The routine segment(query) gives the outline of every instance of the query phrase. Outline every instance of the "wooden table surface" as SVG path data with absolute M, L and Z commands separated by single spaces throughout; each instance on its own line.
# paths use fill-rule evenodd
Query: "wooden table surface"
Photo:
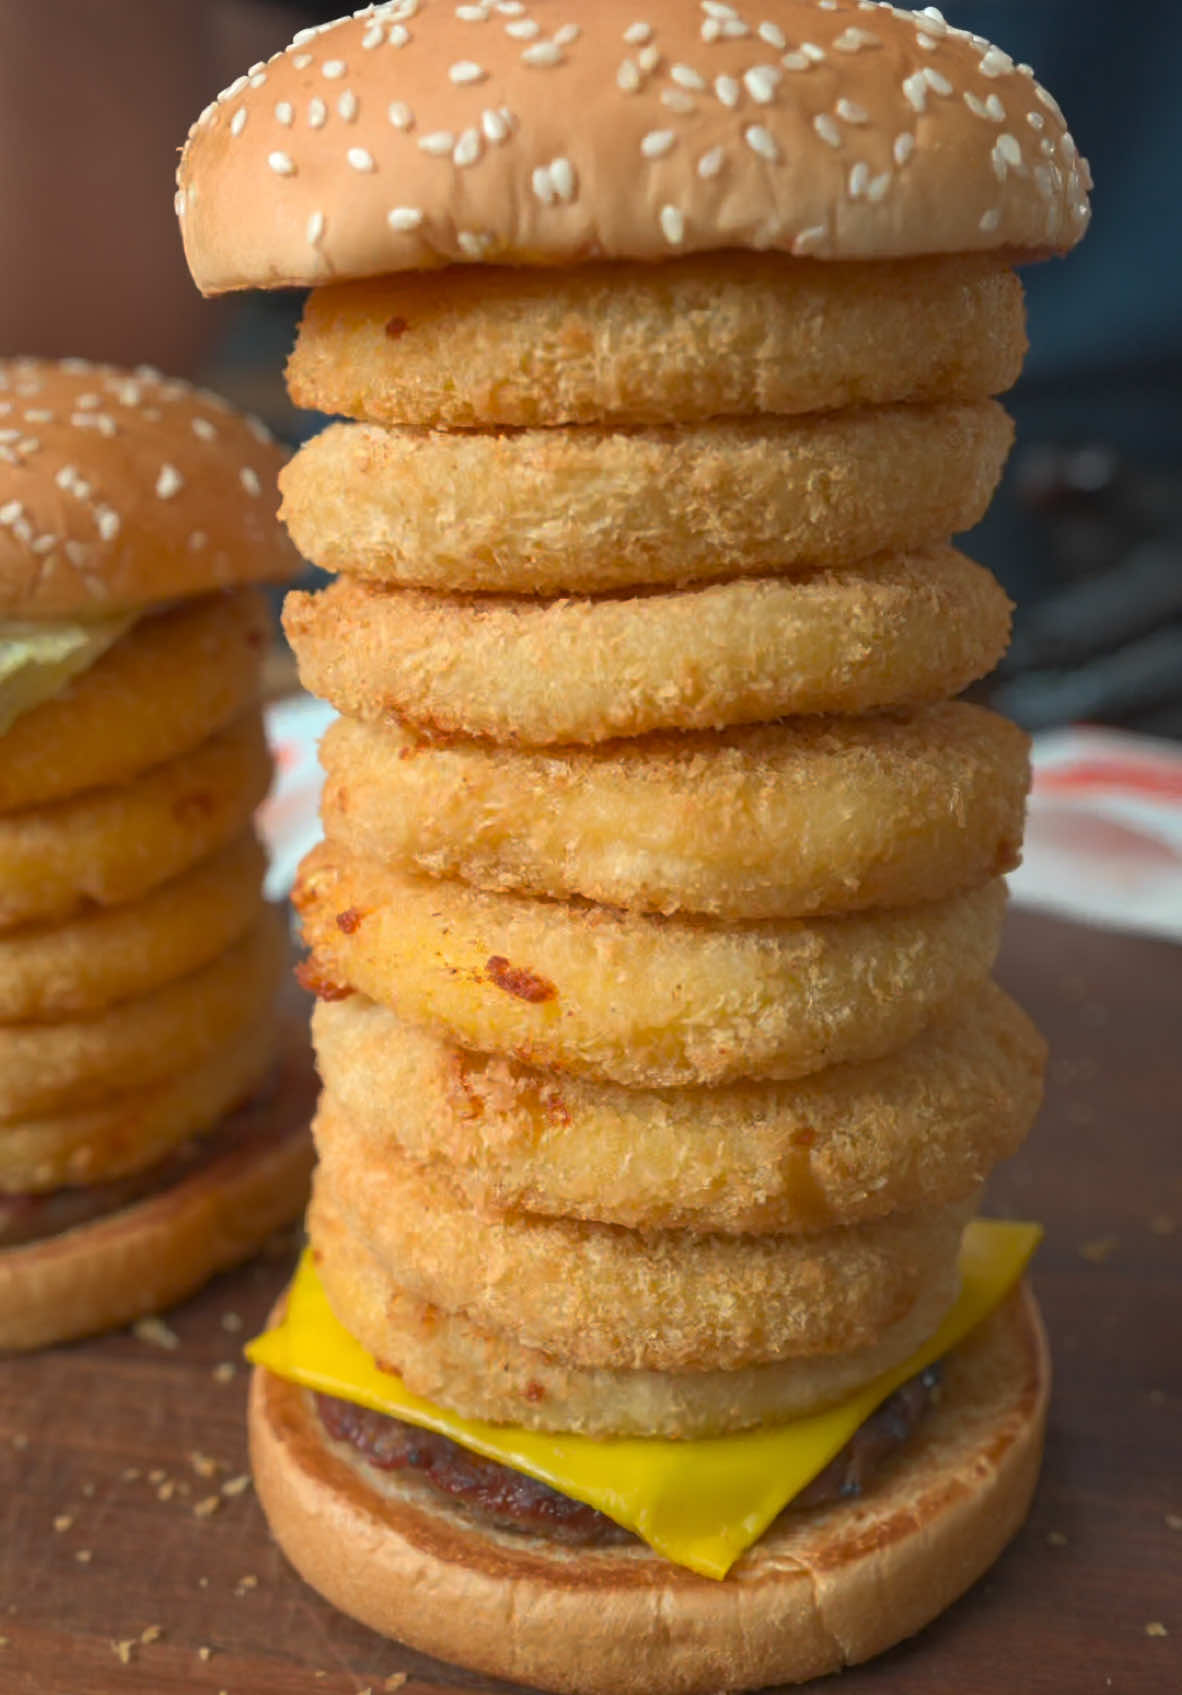
M 1012 916 L 1000 974 L 1050 1035 L 1053 1052 L 1046 1109 L 1029 1145 L 993 1182 L 992 1210 L 1043 1219 L 1049 1232 L 1035 1268 L 1058 1374 L 1045 1469 L 1030 1522 L 996 1568 L 970 1595 L 917 1639 L 833 1685 L 846 1695 L 1180 1695 L 1182 1675 L 1182 949 L 1018 913 Z M 487 1683 L 389 1644 L 334 1612 L 298 1580 L 270 1542 L 246 1477 L 243 1411 L 247 1379 L 238 1346 L 261 1323 L 293 1259 L 290 1242 L 263 1261 L 224 1278 L 168 1318 L 178 1344 L 170 1349 L 126 1333 L 38 1357 L 0 1362 L 0 1692 L 4 1695 L 167 1695 L 187 1691 L 251 1695 L 356 1695 L 401 1686 L 410 1694 L 490 1688 Z

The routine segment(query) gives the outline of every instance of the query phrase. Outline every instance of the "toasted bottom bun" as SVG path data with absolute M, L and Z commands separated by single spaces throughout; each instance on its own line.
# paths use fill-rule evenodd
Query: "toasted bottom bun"
M 59 921 L 97 905 L 105 907 L 132 901 L 193 866 L 246 830 L 270 783 L 272 767 L 260 712 L 254 707 L 227 728 L 195 748 L 125 784 L 91 790 L 70 799 L 0 817 L 0 931 L 27 923 Z
M 61 1234 L 0 1251 L 0 1350 L 31 1350 L 122 1325 L 182 1300 L 216 1273 L 246 1259 L 272 1232 L 298 1217 L 305 1203 L 314 1158 L 307 1129 L 316 1082 L 303 1026 L 293 1020 L 283 1033 L 282 1058 L 274 1087 L 225 1120 L 210 1143 L 208 1156 L 179 1183 L 126 1209 Z
M 643 1546 L 572 1550 L 547 1539 L 492 1528 L 406 1472 L 382 1474 L 324 1432 L 308 1392 L 258 1369 L 251 1388 L 249 1423 L 255 1486 L 276 1539 L 302 1576 L 336 1606 L 376 1630 L 486 1675 L 575 1695 L 704 1695 L 806 1680 L 870 1658 L 920 1629 L 967 1589 L 994 1561 L 1026 1515 L 1037 1477 L 1050 1383 L 1050 1362 L 1036 1304 L 1025 1289 L 1012 1298 L 946 1361 L 942 1394 L 906 1445 L 860 1499 L 784 1515 L 720 1583 L 671 1565 Z
M 352 717 L 378 723 L 392 716 L 434 731 L 526 745 L 590 743 L 667 729 L 711 730 L 802 714 L 853 714 L 952 697 L 994 668 L 1008 642 L 1010 603 L 991 574 L 948 546 L 918 554 L 889 556 L 808 577 L 764 577 L 651 594 L 562 600 L 440 595 L 340 580 L 316 595 L 294 592 L 287 597 L 283 619 L 306 687 Z
M 0 813 L 51 803 L 93 788 L 115 786 L 194 747 L 246 710 L 258 696 L 260 671 L 269 631 L 267 603 L 256 589 L 209 596 L 136 623 L 109 651 L 53 698 L 20 717 L 0 742 Z
M 653 1436 L 687 1439 L 715 1436 L 813 1413 L 837 1402 L 910 1356 L 933 1334 L 956 1295 L 957 1267 L 950 1261 L 944 1273 L 933 1275 L 909 1312 L 870 1346 L 843 1353 L 810 1356 L 724 1371 L 662 1371 L 578 1366 L 417 1300 L 400 1289 L 319 1188 L 308 1211 L 308 1232 L 323 1285 L 337 1318 L 374 1358 L 398 1373 L 411 1391 L 469 1418 L 545 1431 L 575 1432 L 597 1438 Z

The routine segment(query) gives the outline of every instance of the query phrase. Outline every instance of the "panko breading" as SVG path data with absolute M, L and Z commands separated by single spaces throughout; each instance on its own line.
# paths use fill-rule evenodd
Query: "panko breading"
M 844 1061 L 875 1058 L 906 1044 L 949 1002 L 986 978 L 995 956 L 1006 897 L 1000 879 L 963 895 L 903 910 L 812 920 L 769 920 L 729 926 L 702 919 L 674 919 L 476 891 L 456 881 L 416 878 L 322 842 L 304 859 L 293 895 L 314 955 L 309 977 L 330 993 L 349 986 L 467 1047 L 634 1086 L 718 1083 L 741 1077 L 793 1078 Z

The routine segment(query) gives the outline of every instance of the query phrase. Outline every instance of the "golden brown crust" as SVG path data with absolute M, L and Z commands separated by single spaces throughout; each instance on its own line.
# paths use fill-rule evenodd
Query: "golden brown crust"
M 611 432 L 591 426 L 504 433 L 403 431 L 372 424 L 334 424 L 305 444 L 281 475 L 282 515 L 301 554 L 322 568 L 390 586 L 531 595 L 588 594 L 849 565 L 874 554 L 922 550 L 975 525 L 988 507 L 1012 441 L 1012 423 L 997 402 L 872 408 L 795 419 L 716 420 L 659 431 Z
M 236 584 L 293 577 L 300 564 L 275 516 L 274 483 L 286 455 L 257 420 L 246 418 L 216 396 L 142 368 L 134 372 L 80 360 L 52 361 L 21 359 L 0 362 L 0 405 L 6 438 L 0 447 L 5 489 L 0 522 L 0 618 L 87 620 Z
M 394 1147 L 359 1143 L 331 1095 L 323 1095 L 313 1128 L 319 1156 L 317 1188 L 379 1261 L 389 1280 L 419 1300 L 581 1367 L 663 1371 L 727 1370 L 789 1358 L 849 1352 L 876 1344 L 934 1284 L 950 1294 L 963 1229 L 974 1200 L 806 1235 L 724 1236 L 677 1231 L 651 1232 L 525 1214 L 487 1215 L 475 1211 L 447 1185 L 440 1168 L 416 1167 Z
M 232 1033 L 228 1041 L 194 1067 L 86 1109 L 0 1126 L 0 1194 L 47 1193 L 53 1189 L 109 1181 L 145 1169 L 193 1135 L 199 1134 L 247 1099 L 261 1085 L 272 1065 L 275 1047 L 275 1022 L 269 1010 L 263 1021 Z
M 979 708 L 952 702 L 906 716 L 794 722 L 710 735 L 653 737 L 580 750 L 516 752 L 477 742 L 432 743 L 395 727 L 338 719 L 320 743 L 326 778 L 321 807 L 325 835 L 349 851 L 433 876 L 453 876 L 481 888 L 587 900 L 632 910 L 749 919 L 829 914 L 943 898 L 1013 869 L 1018 862 L 1029 768 L 1027 739 L 1016 726 Z
M 826 10 L 807 0 L 774 0 L 762 10 L 771 41 L 736 9 L 710 15 L 683 0 L 651 0 L 641 30 L 633 0 L 599 0 L 573 23 L 546 19 L 533 39 L 491 13 L 473 24 L 447 0 L 432 0 L 392 23 L 366 9 L 297 41 L 212 101 L 192 128 L 180 163 L 176 204 L 191 270 L 203 291 L 310 284 L 460 262 L 554 267 L 600 257 L 649 261 L 730 247 L 856 259 L 977 250 L 1066 251 L 1087 229 L 1089 176 L 1052 98 L 1005 54 L 933 17 L 890 8 Z M 319 98 L 318 123 L 303 116 Z
M 179 877 L 158 887 L 138 902 L 95 911 L 60 925 L 28 927 L 0 935 L 0 1020 L 5 1022 L 44 1021 L 97 1011 L 146 994 L 209 963 L 237 941 L 261 912 L 266 855 L 251 832 Z
M 271 627 L 265 599 L 254 590 L 202 598 L 176 610 L 141 620 L 89 669 L 73 680 L 62 693 L 19 717 L 0 741 L 0 813 L 43 806 L 88 790 L 116 786 L 193 748 L 240 716 L 258 697 L 263 656 Z
M 285 923 L 278 908 L 264 908 L 244 937 L 207 965 L 142 997 L 92 1015 L 53 1023 L 0 1025 L 0 1124 L 87 1107 L 194 1066 L 228 1040 L 236 1030 L 257 1022 L 276 995 L 287 954 Z
M 727 1371 L 659 1371 L 578 1366 L 410 1297 L 393 1282 L 371 1250 L 350 1229 L 319 1189 L 309 1209 L 308 1228 L 321 1280 L 337 1318 L 370 1354 L 399 1373 L 411 1391 L 469 1418 L 603 1438 L 657 1435 L 680 1439 L 714 1436 L 802 1415 L 831 1404 L 910 1356 L 933 1332 L 955 1294 L 955 1268 L 929 1282 L 905 1317 L 889 1327 L 874 1345 L 845 1354 L 812 1355 Z
M 168 880 L 181 874 L 243 832 L 271 783 L 272 765 L 260 714 L 255 708 L 201 745 L 121 786 L 87 792 L 68 800 L 0 817 L 0 933 L 22 924 L 63 922 L 93 906 L 108 907 L 139 899 Z
M 463 1046 L 636 1087 L 725 1082 L 740 1077 L 796 1077 L 844 1061 L 874 1058 L 904 1045 L 955 999 L 989 975 L 1004 911 L 1004 885 L 999 881 L 962 895 L 904 910 L 812 920 L 771 920 L 728 926 L 697 918 L 670 919 L 477 891 L 454 881 L 412 877 L 322 842 L 304 859 L 293 894 L 321 981 L 352 987 Z
M 232 1116 L 221 1129 L 227 1146 L 181 1182 L 151 1198 L 98 1221 L 28 1245 L 0 1250 L 0 1350 L 30 1350 L 116 1327 L 181 1301 L 216 1273 L 237 1264 L 259 1248 L 274 1231 L 297 1218 L 305 1202 L 312 1163 L 312 1147 L 306 1129 L 315 1079 L 301 1026 L 293 1022 L 284 1033 L 284 1057 L 276 1089 Z
M 342 1611 L 421 1650 L 485 1674 L 578 1695 L 701 1695 L 801 1681 L 865 1660 L 917 1631 L 972 1585 L 996 1558 L 1024 1519 L 1037 1478 L 1050 1385 L 1050 1362 L 1037 1306 L 1023 1289 L 947 1358 L 941 1400 L 860 1500 L 781 1517 L 720 1584 L 671 1565 L 642 1546 L 575 1551 L 545 1539 L 489 1529 L 412 1475 L 379 1473 L 327 1438 L 306 1392 L 260 1369 L 252 1384 L 249 1421 L 255 1485 L 275 1537 L 302 1576 Z
M 457 597 L 338 581 L 318 594 L 290 593 L 283 618 L 306 687 L 350 715 L 375 723 L 393 716 L 431 731 L 530 745 L 594 742 L 666 729 L 718 729 L 798 714 L 854 714 L 950 697 L 993 669 L 1009 637 L 1010 602 L 991 574 L 948 547 L 922 555 L 895 557 L 802 578 L 751 579 L 641 596 L 555 601 Z
M 874 264 L 831 264 L 734 251 L 652 264 L 589 264 L 542 271 L 487 267 L 454 271 L 443 289 L 434 275 L 410 272 L 317 289 L 308 299 L 286 376 L 296 404 L 371 422 L 451 429 L 493 425 L 527 427 L 604 422 L 629 425 L 698 422 L 725 415 L 812 412 L 904 401 L 966 400 L 1003 392 L 1016 380 L 1025 349 L 1022 288 L 1003 256 L 952 255 Z
M 908 1046 L 880 1061 L 827 1068 L 793 1084 L 739 1082 L 712 1088 L 632 1090 L 531 1069 L 507 1057 L 466 1052 L 408 1024 L 360 995 L 317 1005 L 312 1021 L 320 1074 L 360 1144 L 400 1147 L 418 1163 L 438 1162 L 451 1182 L 480 1210 L 530 1212 L 649 1229 L 743 1232 L 812 1231 L 962 1199 L 1021 1144 L 1039 1107 L 1046 1045 L 1022 1010 L 991 983 L 961 998 Z

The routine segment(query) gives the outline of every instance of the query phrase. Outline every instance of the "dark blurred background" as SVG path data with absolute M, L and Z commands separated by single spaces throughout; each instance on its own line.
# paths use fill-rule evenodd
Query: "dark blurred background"
M 1023 380 L 1006 401 L 1018 423 L 1018 445 L 990 517 L 964 545 L 1001 577 L 1018 606 L 1012 651 L 988 691 L 993 702 L 1032 729 L 1088 719 L 1182 739 L 1182 220 L 1176 211 L 1182 136 L 1176 67 L 1182 60 L 1182 5 L 1176 0 L 946 0 L 947 20 L 988 36 L 1035 70 L 1060 100 L 1096 176 L 1094 227 L 1076 255 L 1026 269 L 1031 350 Z M 335 16 L 335 7 L 270 0 L 0 0 L 0 353 L 77 354 L 132 364 L 146 361 L 211 384 L 294 440 L 318 424 L 288 408 L 280 378 L 300 304 L 291 294 L 208 303 L 198 299 L 185 272 L 171 206 L 175 153 L 190 120 L 235 74 L 283 46 L 298 27 Z

